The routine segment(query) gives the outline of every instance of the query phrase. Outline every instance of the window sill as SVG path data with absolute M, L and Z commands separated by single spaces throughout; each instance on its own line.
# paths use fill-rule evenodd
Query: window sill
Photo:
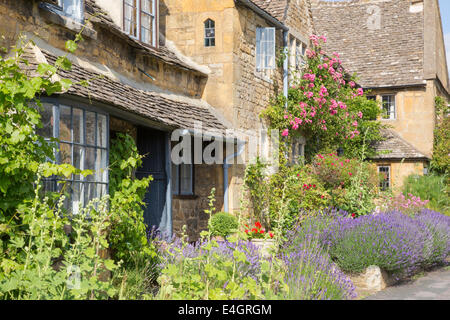
M 270 84 L 273 84 L 273 80 L 263 74 L 264 71 L 255 70 L 254 74 L 257 78 L 266 82 Z
M 173 199 L 184 200 L 194 200 L 198 199 L 198 196 L 196 195 L 173 195 Z
M 91 28 L 87 26 L 85 26 L 79 22 L 71 18 L 64 15 L 58 7 L 48 3 L 40 2 L 39 5 L 40 12 L 42 17 L 51 22 L 57 25 L 59 25 L 76 33 L 82 32 L 81 33 L 82 36 L 93 39 L 93 40 L 97 40 L 97 32 Z

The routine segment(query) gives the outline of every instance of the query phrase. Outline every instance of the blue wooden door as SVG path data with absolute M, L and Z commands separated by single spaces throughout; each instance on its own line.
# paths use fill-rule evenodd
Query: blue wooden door
M 145 155 L 142 166 L 137 170 L 136 175 L 137 178 L 152 176 L 153 180 L 150 184 L 144 200 L 146 206 L 144 209 L 144 221 L 150 229 L 155 226 L 159 231 L 171 234 L 171 229 L 170 206 L 167 202 L 168 187 L 167 156 L 167 134 L 161 131 L 145 128 L 138 128 L 137 137 L 137 144 L 138 150 L 141 155 Z

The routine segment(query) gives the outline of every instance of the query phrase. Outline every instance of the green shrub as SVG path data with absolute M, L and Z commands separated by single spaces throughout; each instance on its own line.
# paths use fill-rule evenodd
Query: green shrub
M 437 118 L 438 123 L 434 132 L 434 142 L 433 155 L 431 165 L 432 170 L 438 173 L 443 174 L 450 174 L 450 159 L 449 155 L 450 145 L 450 118 L 448 115 L 450 111 L 445 100 L 441 97 L 436 97 L 435 102 Z
M 427 208 L 437 211 L 444 213 L 442 214 L 450 215 L 450 202 L 448 176 L 446 175 L 431 174 L 423 176 L 415 175 L 408 176 L 405 180 L 403 188 L 403 193 L 406 197 L 409 193 L 419 197 L 423 200 L 429 200 Z
M 211 217 L 211 232 L 213 236 L 220 236 L 225 238 L 238 230 L 238 223 L 237 218 L 233 215 L 229 213 L 223 212 L 218 212 Z

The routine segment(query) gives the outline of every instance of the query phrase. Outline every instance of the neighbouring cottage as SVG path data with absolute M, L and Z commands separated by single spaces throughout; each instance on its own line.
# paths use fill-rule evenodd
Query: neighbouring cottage
M 310 42 L 309 37 L 313 32 L 311 13 L 309 0 L 225 0 L 219 1 L 197 0 L 165 0 L 160 2 L 161 35 L 167 41 L 174 43 L 179 50 L 197 63 L 208 67 L 211 71 L 202 94 L 202 99 L 215 107 L 236 130 L 256 133 L 260 130 L 267 130 L 267 125 L 260 117 L 261 112 L 269 106 L 271 98 L 280 93 L 287 94 L 289 83 L 296 73 L 301 72 L 306 60 L 305 54 Z M 229 170 L 227 196 L 229 203 L 225 210 L 232 212 L 240 208 L 245 165 L 234 164 Z M 293 146 L 293 156 L 302 155 L 305 143 L 300 139 Z M 239 157 L 244 164 L 253 159 L 244 156 L 253 144 L 249 142 L 243 155 Z M 189 207 L 189 201 L 179 200 L 180 208 Z M 283 59 L 283 52 L 289 53 Z
M 367 98 L 379 101 L 383 111 L 382 122 L 392 126 L 391 130 L 384 131 L 385 141 L 378 143 L 376 147 L 380 154 L 372 160 L 376 162 L 380 173 L 384 174 L 385 179 L 381 183 L 382 189 L 391 188 L 395 191 L 401 190 L 405 177 L 411 174 L 422 174 L 427 171 L 427 166 L 432 155 L 435 123 L 436 125 L 435 97 L 440 96 L 450 102 L 450 89 L 441 21 L 438 0 L 400 0 L 370 1 L 356 0 L 335 2 L 312 0 L 312 14 L 316 33 L 327 36 L 326 51 L 340 53 L 344 66 L 352 73 L 356 73 L 359 78 L 358 82 L 365 90 L 370 91 Z

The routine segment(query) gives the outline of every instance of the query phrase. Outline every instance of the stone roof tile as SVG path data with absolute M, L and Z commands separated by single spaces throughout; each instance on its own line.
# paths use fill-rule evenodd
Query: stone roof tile
M 251 0 L 254 4 L 268 13 L 273 17 L 282 23 L 285 19 L 286 9 L 288 4 L 288 0 Z
M 74 83 L 65 94 L 73 95 L 79 97 L 107 104 L 138 115 L 167 127 L 193 129 L 196 121 L 201 122 L 204 129 L 224 134 L 227 126 L 220 120 L 206 107 L 195 104 L 170 99 L 158 93 L 141 90 L 114 80 L 73 63 L 71 71 L 59 70 L 57 74 L 63 78 L 72 80 Z M 54 65 L 57 57 L 48 51 L 32 46 L 26 48 L 23 58 L 28 61 L 28 66 L 22 65 L 23 69 L 27 70 L 32 75 L 36 75 L 36 69 L 38 64 L 42 62 L 36 54 L 36 48 L 41 52 L 46 61 L 50 64 Z M 80 84 L 79 81 L 89 81 L 89 85 L 86 87 Z
M 424 17 L 423 10 L 410 10 L 411 0 L 347 0 L 339 2 L 316 1 L 312 3 L 312 9 L 313 19 L 317 34 L 327 36 L 327 43 L 323 48 L 330 53 L 335 51 L 340 54 L 344 65 L 350 73 L 356 73 L 359 78 L 358 83 L 365 88 L 415 85 L 424 84 Z
M 416 149 L 416 148 L 399 136 L 399 134 L 392 130 L 386 129 L 382 131 L 382 135 L 386 140 L 377 142 L 374 146 L 376 151 L 381 153 L 371 159 L 377 160 L 390 159 L 390 160 L 415 159 L 429 160 L 429 158 Z

